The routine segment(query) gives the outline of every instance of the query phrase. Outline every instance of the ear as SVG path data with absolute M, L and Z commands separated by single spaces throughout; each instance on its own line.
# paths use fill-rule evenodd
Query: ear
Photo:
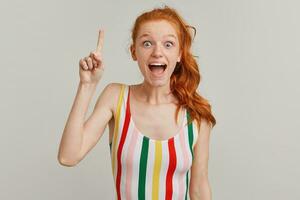
M 130 47 L 131 55 L 134 61 L 138 60 L 137 59 L 135 53 L 135 49 L 133 45 L 133 43 Z
M 181 58 L 181 52 L 180 52 L 178 57 L 177 62 L 180 62 Z

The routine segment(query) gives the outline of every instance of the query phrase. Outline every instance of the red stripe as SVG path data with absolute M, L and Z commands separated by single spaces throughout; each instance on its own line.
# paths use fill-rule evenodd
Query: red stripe
M 165 199 L 167 200 L 171 200 L 172 198 L 173 188 L 172 181 L 174 173 L 176 166 L 176 161 L 177 163 L 176 157 L 176 153 L 174 145 L 174 138 L 172 138 L 172 139 L 168 141 L 169 155 L 169 165 L 167 173 L 166 182 L 166 194 Z
M 129 93 L 128 93 L 126 109 L 125 121 L 124 122 L 122 133 L 121 137 L 117 154 L 117 174 L 116 187 L 118 200 L 121 200 L 120 189 L 121 171 L 121 155 L 125 140 L 127 134 L 130 121 L 129 103 L 128 96 L 129 98 Z

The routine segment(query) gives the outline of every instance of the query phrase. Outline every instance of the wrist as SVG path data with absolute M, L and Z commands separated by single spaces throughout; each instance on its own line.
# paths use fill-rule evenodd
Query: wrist
M 86 89 L 95 89 L 98 83 L 99 82 L 93 83 L 80 82 L 82 81 L 79 82 L 79 87 Z

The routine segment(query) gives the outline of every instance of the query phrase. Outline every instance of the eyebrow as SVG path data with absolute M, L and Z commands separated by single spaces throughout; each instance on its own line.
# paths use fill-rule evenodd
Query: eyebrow
M 142 34 L 142 35 L 137 38 L 140 38 L 150 36 L 148 33 L 144 33 L 146 34 Z M 173 34 L 169 34 L 164 36 L 165 37 L 172 37 L 176 39 L 176 36 Z

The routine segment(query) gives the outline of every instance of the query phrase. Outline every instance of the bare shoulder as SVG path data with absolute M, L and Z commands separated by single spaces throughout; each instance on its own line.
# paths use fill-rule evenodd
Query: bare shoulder
M 211 131 L 212 127 L 210 122 L 209 122 L 205 119 L 202 118 L 201 120 L 200 129 L 196 126 L 198 137 L 197 135 L 197 140 L 195 146 L 195 152 L 196 154 L 200 154 L 202 151 L 202 154 L 207 154 L 205 157 L 208 157 L 208 153 L 210 139 Z
M 124 84 L 120 83 L 117 83 L 113 82 L 108 84 L 107 84 L 100 95 L 98 100 L 98 102 L 102 95 L 103 96 L 108 98 L 105 98 L 105 99 L 110 106 L 109 106 L 112 112 L 115 113 L 116 108 L 118 100 L 119 95 L 121 90 L 122 85 Z
M 200 129 L 198 128 L 197 127 L 198 134 L 210 134 L 210 132 L 212 128 L 211 123 L 206 120 L 207 119 L 202 118 L 201 121 L 200 125 Z
M 208 146 L 209 144 L 210 137 L 211 133 L 212 126 L 210 122 L 203 118 L 201 120 L 200 127 L 197 121 L 195 128 L 197 136 L 197 140 L 195 146 L 196 149 L 199 149 L 199 147 L 205 145 L 203 146 Z

